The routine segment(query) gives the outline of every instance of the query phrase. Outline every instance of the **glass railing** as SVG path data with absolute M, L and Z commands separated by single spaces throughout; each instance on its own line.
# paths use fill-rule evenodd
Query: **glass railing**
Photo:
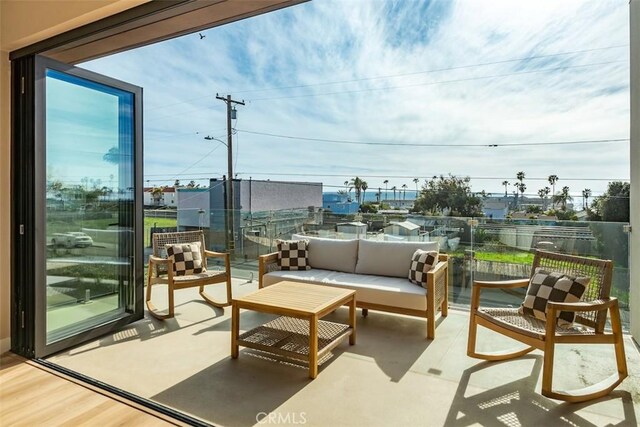
M 193 209 L 153 210 L 145 212 L 145 245 L 150 246 L 150 235 L 154 230 L 161 231 L 203 229 L 209 250 L 232 252 L 232 276 L 244 280 L 257 280 L 258 256 L 276 251 L 277 239 L 289 239 L 294 234 L 343 239 L 370 239 L 392 241 L 438 241 L 441 251 L 450 255 L 450 305 L 464 308 L 469 306 L 472 280 L 494 280 L 524 278 L 529 276 L 535 248 L 570 254 L 614 260 L 614 269 L 611 295 L 620 299 L 623 322 L 627 329 L 629 322 L 629 239 L 624 223 L 522 219 L 499 220 L 484 218 L 434 217 L 410 214 L 361 214 L 339 215 L 313 208 L 258 212 L 238 212 L 228 218 L 224 210 Z M 483 304 L 518 306 L 523 299 L 524 289 L 488 292 L 483 295 Z

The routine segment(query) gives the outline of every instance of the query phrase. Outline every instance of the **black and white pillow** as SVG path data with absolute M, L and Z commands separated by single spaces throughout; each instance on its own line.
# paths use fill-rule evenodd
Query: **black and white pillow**
M 177 276 L 182 276 L 201 273 L 204 271 L 200 242 L 193 242 L 193 243 L 166 245 L 167 257 L 173 261 L 173 273 Z
M 519 310 L 520 314 L 524 314 L 532 316 L 541 320 L 546 320 L 547 304 L 549 301 L 556 302 L 576 302 L 580 301 L 590 281 L 590 277 L 575 277 L 557 272 L 550 272 L 537 267 L 530 281 L 525 298 Z M 567 326 L 574 322 L 575 316 L 575 312 L 565 311 L 558 311 L 558 325 Z
M 412 256 L 408 277 L 409 280 L 413 283 L 420 286 L 426 287 L 427 279 L 427 273 L 435 266 L 438 261 L 438 251 L 428 251 L 417 249 Z
M 297 240 L 293 241 L 281 240 L 277 240 L 278 258 L 278 265 L 281 270 L 310 270 L 308 251 L 308 240 Z

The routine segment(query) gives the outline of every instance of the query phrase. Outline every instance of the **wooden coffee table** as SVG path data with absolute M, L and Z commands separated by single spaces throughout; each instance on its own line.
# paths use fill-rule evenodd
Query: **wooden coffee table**
M 341 288 L 307 284 L 290 281 L 284 281 L 261 289 L 248 295 L 232 299 L 231 357 L 238 358 L 240 345 L 294 359 L 308 362 L 310 379 L 316 378 L 318 371 L 318 361 L 348 336 L 350 345 L 355 345 L 356 338 L 355 291 Z M 275 314 L 283 316 L 240 335 L 239 314 L 240 309 Z M 319 320 L 342 305 L 349 305 L 349 325 Z

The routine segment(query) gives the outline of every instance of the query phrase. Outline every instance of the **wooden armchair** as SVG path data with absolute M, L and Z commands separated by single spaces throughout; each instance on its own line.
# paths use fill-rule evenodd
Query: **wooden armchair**
M 214 252 L 205 249 L 204 233 L 200 231 L 157 233 L 153 234 L 153 254 L 149 256 L 146 298 L 147 309 L 154 317 L 163 320 L 174 316 L 174 291 L 197 286 L 200 294 L 206 302 L 213 306 L 222 308 L 230 305 L 232 297 L 231 288 L 231 279 L 229 254 Z M 174 275 L 174 269 L 171 259 L 167 258 L 166 245 L 191 243 L 200 242 L 203 264 L 205 271 L 196 274 L 181 276 Z M 160 314 L 151 301 L 152 287 L 156 284 L 163 284 L 168 286 L 168 314 Z M 204 286 L 219 283 L 226 283 L 227 302 L 218 302 L 211 298 L 204 290 Z M 223 258 L 225 267 L 224 271 L 207 270 L 207 258 Z
M 544 351 L 542 386 L 542 394 L 547 397 L 573 402 L 579 402 L 606 396 L 628 376 L 623 340 L 618 301 L 610 296 L 613 264 L 609 261 L 559 254 L 543 251 L 536 251 L 532 267 L 532 275 L 537 267 L 577 277 L 590 277 L 590 282 L 580 302 L 572 303 L 547 302 L 546 321 L 520 314 L 517 308 L 498 308 L 480 307 L 481 291 L 488 289 L 510 289 L 529 286 L 529 279 L 494 282 L 477 281 L 473 283 L 467 354 L 472 357 L 493 361 L 515 358 L 537 349 Z M 570 391 L 554 391 L 552 386 L 555 344 L 613 344 L 618 372 L 598 383 L 582 389 Z M 529 346 L 523 349 L 497 353 L 480 353 L 476 351 L 476 334 L 478 325 L 482 326 L 521 342 Z M 555 320 L 559 310 L 576 312 L 576 319 L 572 327 L 558 326 Z M 605 331 L 607 312 L 610 314 L 611 332 Z

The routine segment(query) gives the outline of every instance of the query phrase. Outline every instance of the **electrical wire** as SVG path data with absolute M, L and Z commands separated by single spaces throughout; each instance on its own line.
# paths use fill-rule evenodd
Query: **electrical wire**
M 269 133 L 265 132 L 253 131 L 242 129 L 237 129 L 238 132 L 242 132 L 252 134 L 277 138 L 316 142 L 327 142 L 339 144 L 365 145 L 372 146 L 392 146 L 397 147 L 401 146 L 412 147 L 481 147 L 487 148 L 526 146 L 551 145 L 562 145 L 587 144 L 617 142 L 623 142 L 630 141 L 630 138 L 587 140 L 565 141 L 543 142 L 501 143 L 475 144 L 455 144 L 429 143 L 408 143 L 386 142 L 373 142 L 359 141 L 316 138 L 287 135 Z

